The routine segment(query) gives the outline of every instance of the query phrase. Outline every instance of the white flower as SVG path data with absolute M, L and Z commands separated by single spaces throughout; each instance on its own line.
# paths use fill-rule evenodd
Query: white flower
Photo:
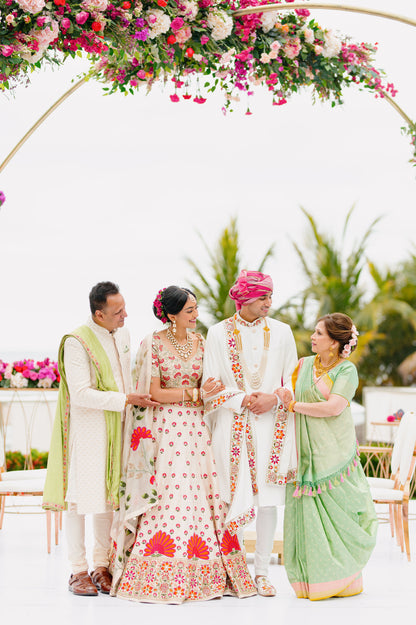
M 82 4 L 81 2 L 81 7 L 87 11 L 97 10 L 98 11 L 103 12 L 107 9 L 108 5 L 108 0 L 83 0 Z
M 235 48 L 232 48 L 222 55 L 220 61 L 220 65 L 225 65 L 229 63 L 233 57 L 236 51 Z
M 51 388 L 52 384 L 52 379 L 48 377 L 46 377 L 44 378 L 39 380 L 37 386 L 40 388 Z
M 33 14 L 37 14 L 38 13 L 44 8 L 45 4 L 45 0 L 16 0 L 18 4 L 23 10 Z
M 266 53 L 263 52 L 261 55 L 260 59 L 261 63 L 265 64 L 270 62 L 270 56 Z
M 168 15 L 159 9 L 155 9 L 147 12 L 146 17 L 150 27 L 149 34 L 149 38 L 152 39 L 156 38 L 159 35 L 167 32 L 170 27 L 171 21 Z
M 135 7 L 134 9 L 134 13 L 136 17 L 139 17 L 143 9 L 143 6 L 141 2 L 138 2 Z
M 214 10 L 209 12 L 207 22 L 208 27 L 212 29 L 211 37 L 216 41 L 221 40 L 227 38 L 231 34 L 233 27 L 233 21 L 232 17 L 223 11 L 219 10 Z
M 267 33 L 268 32 L 273 28 L 276 23 L 278 19 L 279 13 L 278 11 L 267 11 L 262 14 L 261 20 L 262 28 L 263 32 Z
M 13 374 L 11 376 L 10 386 L 13 388 L 24 388 L 28 386 L 28 379 L 23 376 L 21 372 L 17 372 L 19 373 Z
M 189 21 L 191 21 L 195 19 L 198 13 L 199 9 L 198 3 L 194 0 L 184 0 L 179 3 L 180 10 L 178 10 L 178 15 L 182 15 L 186 16 Z
M 315 39 L 315 34 L 313 30 L 305 26 L 302 30 L 304 34 L 305 42 L 311 44 L 313 44 Z
M 322 53 L 323 56 L 327 58 L 338 56 L 341 50 L 342 45 L 340 39 L 334 35 L 332 31 L 328 30 L 324 35 L 324 47 Z

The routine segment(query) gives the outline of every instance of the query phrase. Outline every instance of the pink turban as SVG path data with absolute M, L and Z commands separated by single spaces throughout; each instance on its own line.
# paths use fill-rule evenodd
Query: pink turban
M 236 282 L 230 290 L 229 295 L 234 301 L 238 312 L 242 306 L 250 303 L 272 291 L 273 291 L 273 283 L 270 276 L 256 271 L 250 271 L 242 270 L 240 273 Z

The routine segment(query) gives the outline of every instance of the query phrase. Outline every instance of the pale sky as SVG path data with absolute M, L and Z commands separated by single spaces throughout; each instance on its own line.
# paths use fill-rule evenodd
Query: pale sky
M 0 188 L 8 197 L 0 212 L 0 250 L 2 262 L 2 304 L 0 314 L 0 358 L 55 356 L 61 335 L 84 322 L 88 314 L 88 292 L 95 282 L 109 279 L 117 282 L 126 298 L 133 349 L 141 338 L 159 324 L 150 310 L 158 289 L 171 284 L 187 285 L 193 276 L 184 259 L 190 255 L 206 272 L 209 266 L 196 231 L 200 231 L 211 247 L 231 216 L 238 215 L 245 268 L 254 268 L 269 245 L 276 241 L 276 255 L 266 268 L 275 281 L 275 306 L 279 306 L 302 287 L 302 275 L 291 241 L 305 246 L 306 221 L 298 207 L 302 206 L 314 215 L 320 228 L 338 236 L 349 208 L 356 204 L 350 235 L 359 237 L 377 215 L 385 215 L 368 246 L 368 257 L 383 267 L 393 266 L 412 250 L 416 237 L 415 214 L 416 170 L 407 161 L 412 156 L 408 138 L 401 135 L 402 118 L 385 102 L 355 88 L 345 91 L 345 104 L 332 110 L 329 104 L 313 104 L 310 89 L 294 96 L 285 107 L 273 107 L 268 92 L 258 88 L 249 105 L 254 114 L 245 117 L 245 104 L 224 118 L 222 94 L 210 95 L 204 105 L 189 102 L 171 103 L 168 90 L 130 96 L 114 95 L 104 98 L 101 85 L 91 82 L 81 87 L 38 129 L 0 176 Z M 397 101 L 411 118 L 416 118 L 416 87 L 413 70 L 416 29 L 399 23 L 362 15 L 312 10 L 319 23 L 361 41 L 380 42 L 376 65 L 386 70 L 389 79 L 398 89 Z M 0 162 L 34 122 L 67 88 L 85 65 L 79 58 L 54 71 L 49 69 L 33 74 L 31 86 L 17 89 L 13 98 L 0 95 Z M 347 4 L 391 11 L 416 18 L 415 0 L 344 0 Z

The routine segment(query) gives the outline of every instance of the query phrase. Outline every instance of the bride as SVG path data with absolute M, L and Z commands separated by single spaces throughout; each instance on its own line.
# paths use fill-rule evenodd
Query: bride
M 216 471 L 209 434 L 203 418 L 203 397 L 213 396 L 223 389 L 221 382 L 210 377 L 201 389 L 204 348 L 204 340 L 200 334 L 194 332 L 198 315 L 197 299 L 189 289 L 170 286 L 160 290 L 153 304 L 154 315 L 164 323 L 170 322 L 168 328 L 147 337 L 140 346 L 136 363 L 137 387 L 150 395 L 160 406 L 148 409 L 138 408 L 126 418 L 123 453 L 123 474 L 121 486 L 121 504 L 113 525 L 113 594 L 120 598 L 156 603 L 181 603 L 187 600 L 206 600 L 229 594 L 244 597 L 254 595 L 256 591 L 237 538 L 228 531 L 225 525 L 227 506 L 220 499 Z

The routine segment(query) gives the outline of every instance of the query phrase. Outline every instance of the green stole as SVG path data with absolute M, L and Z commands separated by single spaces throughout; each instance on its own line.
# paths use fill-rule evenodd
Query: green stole
M 67 506 L 65 500 L 68 484 L 68 454 L 70 415 L 70 400 L 64 364 L 64 345 L 67 337 L 74 337 L 81 343 L 90 359 L 96 375 L 96 388 L 100 391 L 119 391 L 112 370 L 108 357 L 102 345 L 94 333 L 88 326 L 84 325 L 62 338 L 59 349 L 58 360 L 58 365 L 61 377 L 58 396 L 57 406 L 48 459 L 47 472 L 43 500 L 43 509 L 56 511 L 65 510 Z M 119 501 L 119 490 L 121 475 L 121 421 L 120 412 L 112 411 L 104 411 L 107 430 L 107 450 L 106 477 L 107 499 L 114 509 L 118 509 Z

